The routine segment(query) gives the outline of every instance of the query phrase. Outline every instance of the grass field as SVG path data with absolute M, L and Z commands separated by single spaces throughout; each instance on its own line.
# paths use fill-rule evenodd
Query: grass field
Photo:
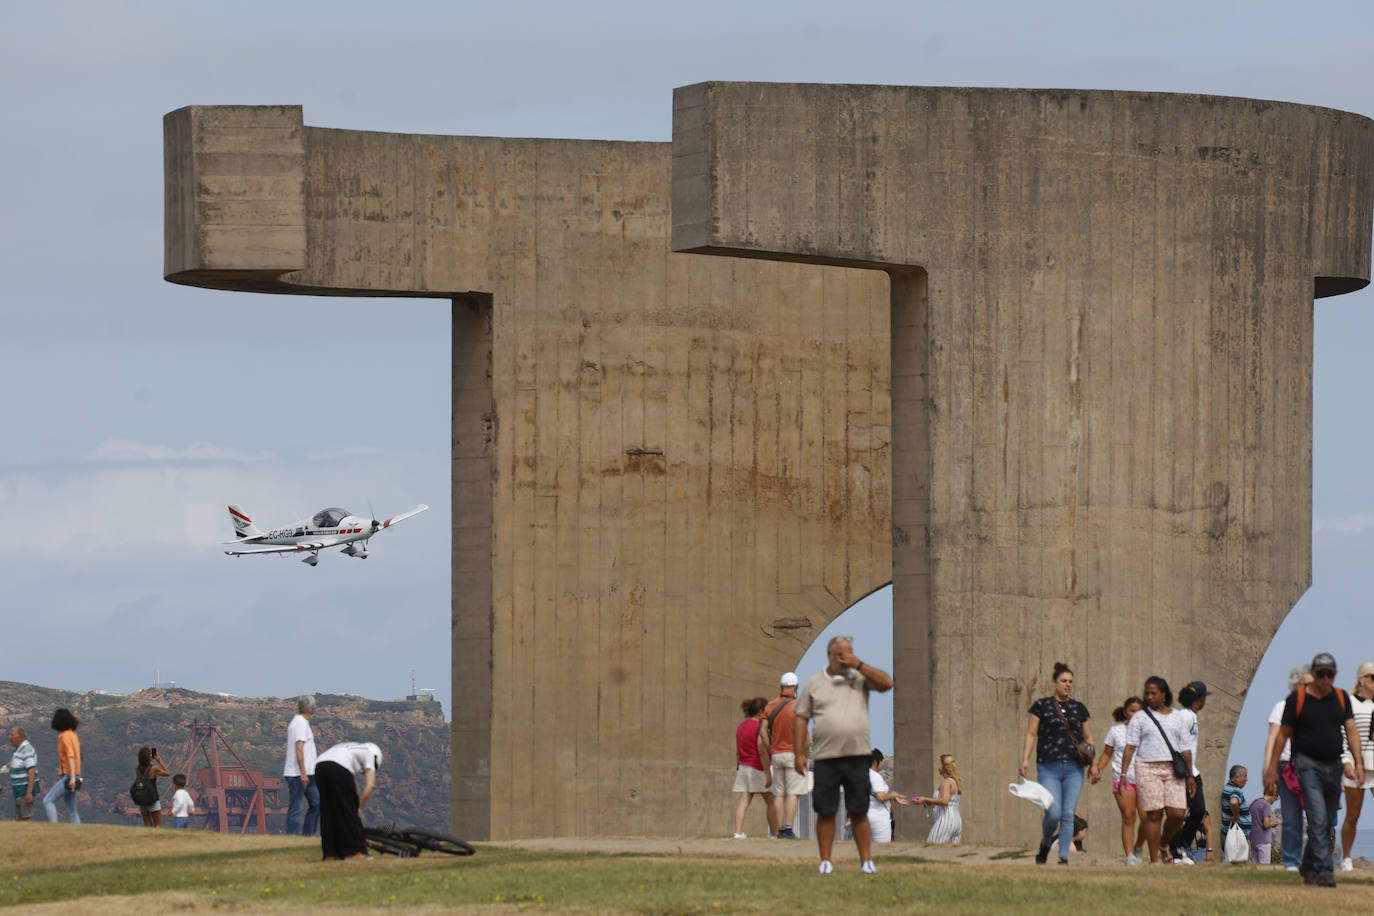
M 236 837 L 193 831 L 150 831 L 129 827 L 0 823 L 0 905 L 35 912 L 113 914 L 179 911 L 288 912 L 343 906 L 360 913 L 401 906 L 412 912 L 440 911 L 645 914 L 749 913 L 832 914 L 840 912 L 1061 913 L 1070 911 L 1180 913 L 1301 913 L 1334 906 L 1356 909 L 1374 899 L 1374 877 L 1344 878 L 1336 890 L 1303 887 L 1293 874 L 1250 867 L 1138 868 L 1101 864 L 1038 867 L 1001 849 L 898 847 L 878 857 L 879 875 L 861 876 L 850 844 L 832 876 L 818 876 L 811 843 L 733 845 L 726 839 L 673 841 L 593 841 L 579 851 L 574 840 L 543 848 L 482 845 L 474 858 L 428 855 L 408 860 L 389 858 L 322 864 L 317 843 L 278 837 Z

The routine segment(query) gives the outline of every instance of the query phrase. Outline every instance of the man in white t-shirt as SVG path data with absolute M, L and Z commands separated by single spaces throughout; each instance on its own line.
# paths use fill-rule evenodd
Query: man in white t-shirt
M 314 782 L 317 753 L 310 722 L 315 712 L 316 704 L 313 696 L 305 695 L 298 699 L 298 714 L 293 717 L 287 728 L 285 763 L 283 773 L 288 790 L 289 801 L 286 819 L 286 834 L 291 835 L 315 835 L 319 820 L 319 791 Z M 302 819 L 302 807 L 306 810 Z

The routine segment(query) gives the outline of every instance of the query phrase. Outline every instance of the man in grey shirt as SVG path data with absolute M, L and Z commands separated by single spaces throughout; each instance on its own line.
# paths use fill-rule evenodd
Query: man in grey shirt
M 816 829 L 821 862 L 818 870 L 823 876 L 834 872 L 831 859 L 841 787 L 844 791 L 846 809 L 850 817 L 863 874 L 877 873 L 871 858 L 871 839 L 867 817 L 870 787 L 868 774 L 872 749 L 869 730 L 868 695 L 871 691 L 886 692 L 894 685 L 889 674 L 861 661 L 854 653 L 850 637 L 833 637 L 827 647 L 828 666 L 805 683 L 795 704 L 794 739 L 795 766 L 798 773 L 806 773 L 808 757 L 813 753 L 816 761 L 812 805 L 817 817 Z M 812 721 L 812 734 L 808 740 L 807 725 Z

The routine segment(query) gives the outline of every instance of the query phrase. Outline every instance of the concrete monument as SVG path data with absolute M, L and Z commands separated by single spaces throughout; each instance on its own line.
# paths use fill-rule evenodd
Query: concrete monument
M 956 752 L 971 788 L 964 814 L 970 839 L 1028 835 L 1030 819 L 1001 788 L 1014 772 L 1026 710 L 1058 657 L 1070 662 L 1097 721 L 1149 673 L 1210 683 L 1208 785 L 1219 785 L 1222 752 L 1251 675 L 1272 633 L 1309 582 L 1311 298 L 1360 288 L 1368 279 L 1374 135 L 1367 119 L 1323 109 L 1230 99 L 1114 93 L 706 84 L 677 91 L 672 144 L 396 135 L 305 127 L 300 107 L 189 107 L 166 116 L 166 278 L 175 282 L 237 291 L 444 299 L 453 313 L 453 819 L 464 837 L 722 833 L 728 825 L 731 740 L 741 698 L 767 694 L 823 626 L 866 593 L 894 581 L 899 784 L 925 792 L 935 752 Z M 1112 801 L 1085 793 L 1089 819 L 1111 824 Z

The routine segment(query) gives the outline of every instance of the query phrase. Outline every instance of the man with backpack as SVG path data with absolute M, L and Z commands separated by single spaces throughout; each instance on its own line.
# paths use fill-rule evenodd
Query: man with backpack
M 771 756 L 773 782 L 767 805 L 767 815 L 771 836 L 780 839 L 797 839 L 792 826 L 796 816 L 800 795 L 805 794 L 806 778 L 795 771 L 795 756 L 793 740 L 793 727 L 795 716 L 795 700 L 799 681 L 795 672 L 786 672 L 780 678 L 780 696 L 771 701 L 765 710 L 765 717 L 760 740 L 766 743 Z
M 1355 747 L 1360 746 L 1348 695 L 1334 684 L 1337 668 L 1333 655 L 1323 652 L 1314 657 L 1311 668 L 1314 681 L 1310 686 L 1300 685 L 1286 700 L 1280 724 L 1280 740 L 1291 740 L 1291 756 L 1307 818 L 1307 840 L 1299 870 L 1306 884 L 1335 887 L 1331 845 L 1332 829 L 1341 794 L 1341 782 L 1344 769 L 1340 755 L 1346 741 Z M 1266 787 L 1278 783 L 1277 767 L 1272 764 L 1263 776 Z M 1355 760 L 1356 782 L 1363 782 L 1364 776 L 1362 760 Z

